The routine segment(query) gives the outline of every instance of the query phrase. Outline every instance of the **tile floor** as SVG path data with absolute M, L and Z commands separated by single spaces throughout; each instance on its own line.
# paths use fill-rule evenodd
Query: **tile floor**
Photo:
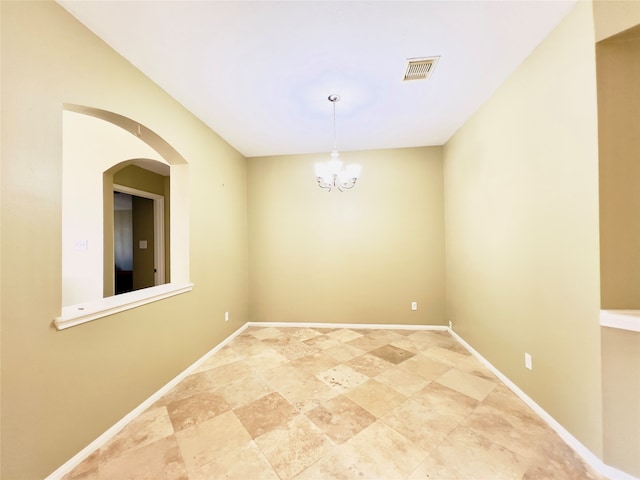
M 371 329 L 250 327 L 234 339 L 70 473 L 64 480 L 115 479 L 242 479 L 296 480 L 317 479 L 594 479 L 600 478 L 533 412 L 445 331 Z

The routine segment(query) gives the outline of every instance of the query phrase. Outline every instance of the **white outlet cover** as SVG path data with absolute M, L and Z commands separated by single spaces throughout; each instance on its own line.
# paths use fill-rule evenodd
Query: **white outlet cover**
M 532 370 L 532 358 L 530 354 L 529 353 L 525 353 L 525 367 L 530 370 Z
M 411 309 L 415 311 L 416 309 L 417 311 L 417 302 L 412 302 L 411 305 Z

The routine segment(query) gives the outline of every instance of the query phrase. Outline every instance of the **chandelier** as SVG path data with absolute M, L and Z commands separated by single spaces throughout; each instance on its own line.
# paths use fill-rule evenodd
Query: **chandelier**
M 343 191 L 354 187 L 360 173 L 361 166 L 357 164 L 351 164 L 347 165 L 343 169 L 343 164 L 339 157 L 336 144 L 336 113 L 335 115 L 336 104 L 340 99 L 340 95 L 332 94 L 327 98 L 333 105 L 333 124 L 334 142 L 333 149 L 331 153 L 331 159 L 326 162 L 319 162 L 315 164 L 315 174 L 317 182 L 320 187 L 330 191 L 334 188 Z

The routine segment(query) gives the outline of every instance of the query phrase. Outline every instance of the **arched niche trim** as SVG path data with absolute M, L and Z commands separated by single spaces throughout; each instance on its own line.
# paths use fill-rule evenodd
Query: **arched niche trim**
M 189 163 L 165 140 L 153 131 L 145 126 L 136 121 L 122 115 L 97 108 L 68 103 L 63 104 L 64 110 L 78 113 L 98 118 L 117 126 L 137 137 L 142 141 L 155 150 L 169 165 L 185 165 Z
M 62 329 L 187 291 L 192 288 L 189 277 L 189 232 L 188 163 L 170 144 L 150 129 L 130 118 L 100 109 L 72 104 L 64 104 L 63 113 L 63 289 L 61 315 L 53 320 L 56 329 Z M 113 167 L 124 163 L 148 169 L 169 169 L 171 198 L 169 219 L 171 282 L 164 284 L 110 297 L 111 288 L 105 289 L 104 242 L 105 223 L 104 206 L 107 197 L 112 198 L 112 192 L 106 193 L 105 175 L 112 175 Z M 87 262 L 82 262 L 84 272 L 77 268 L 79 255 L 86 254 Z M 75 257 L 75 266 L 66 261 Z M 81 212 L 77 205 L 82 205 L 85 211 Z M 73 191 L 84 187 L 84 192 Z M 84 215 L 84 222 L 78 215 Z M 81 231 L 86 226 L 89 231 Z

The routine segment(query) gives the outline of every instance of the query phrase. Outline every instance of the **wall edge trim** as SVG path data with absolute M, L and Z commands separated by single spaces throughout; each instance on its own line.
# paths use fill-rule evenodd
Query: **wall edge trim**
M 446 331 L 450 329 L 443 325 L 421 325 L 399 324 L 366 324 L 334 323 L 320 323 L 298 322 L 246 322 L 249 327 L 259 326 L 263 327 L 304 328 L 346 328 L 369 329 L 385 329 L 408 330 L 437 330 Z

